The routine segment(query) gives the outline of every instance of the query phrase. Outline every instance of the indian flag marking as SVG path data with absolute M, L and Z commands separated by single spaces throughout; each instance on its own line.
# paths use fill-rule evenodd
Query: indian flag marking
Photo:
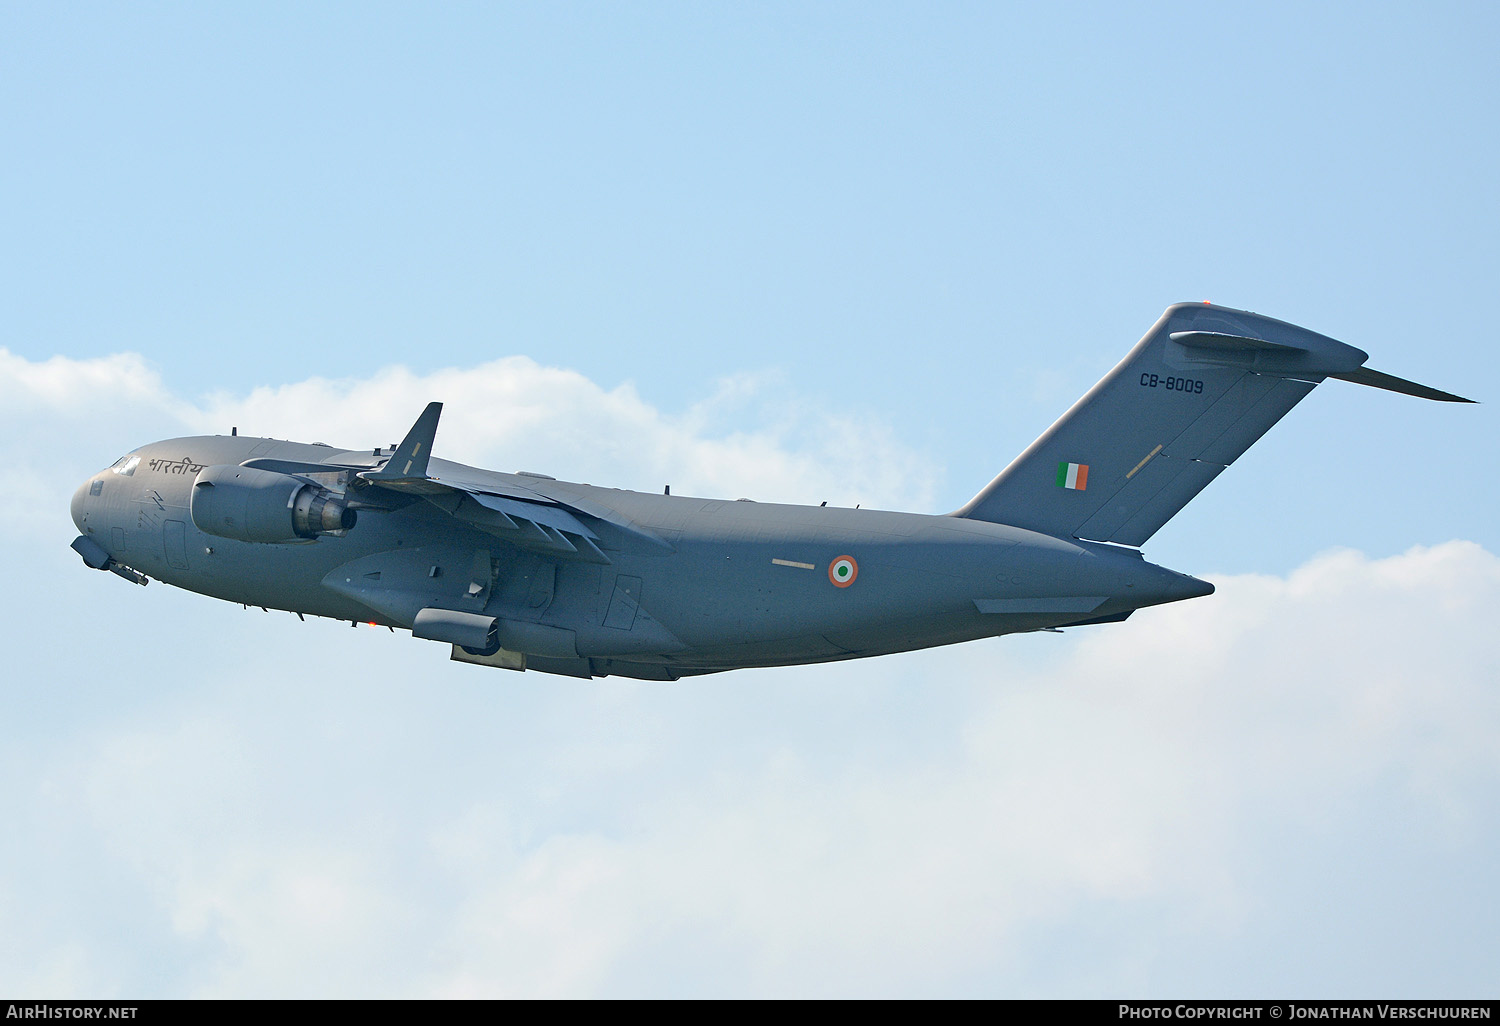
M 1056 482 L 1059 487 L 1075 490 L 1086 490 L 1089 465 L 1063 462 L 1058 465 Z
M 858 575 L 858 566 L 853 557 L 845 555 L 837 558 L 831 563 L 828 572 L 830 581 L 837 587 L 845 588 L 853 584 Z

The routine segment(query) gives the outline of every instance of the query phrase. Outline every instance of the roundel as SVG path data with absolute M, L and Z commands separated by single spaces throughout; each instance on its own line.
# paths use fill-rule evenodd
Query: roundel
M 858 575 L 858 566 L 853 557 L 847 555 L 836 558 L 830 565 L 828 572 L 830 581 L 837 587 L 844 588 L 853 584 Z

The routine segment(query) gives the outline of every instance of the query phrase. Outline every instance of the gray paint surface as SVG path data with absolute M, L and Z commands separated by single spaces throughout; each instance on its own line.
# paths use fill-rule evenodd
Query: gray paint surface
M 199 436 L 151 443 L 82 484 L 71 504 L 85 564 L 135 581 L 151 578 L 228 601 L 403 628 L 451 646 L 452 658 L 482 665 L 574 675 L 665 679 L 750 666 L 775 666 L 873 656 L 1025 631 L 1122 620 L 1136 608 L 1210 594 L 1213 585 L 1147 562 L 1137 548 L 1321 381 L 1330 376 L 1440 400 L 1468 401 L 1363 367 L 1364 352 L 1304 329 L 1247 312 L 1196 304 L 1172 306 L 1122 362 L 962 509 L 945 516 L 647 494 L 466 467 L 431 456 L 442 405 L 431 403 L 395 450 L 355 450 L 244 436 Z

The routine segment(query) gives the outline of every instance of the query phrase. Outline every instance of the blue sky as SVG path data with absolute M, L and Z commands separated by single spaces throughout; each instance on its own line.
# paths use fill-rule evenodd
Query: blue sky
M 1496 21 L 1492 5 L 1289 5 L 1234 12 L 1189 5 L 269 5 L 13 5 L 0 14 L 0 412 L 15 471 L 0 517 L 16 544 L 4 608 L 13 669 L 3 694 L 0 812 L 18 826 L 0 859 L 0 990 L 74 995 L 594 993 L 1209 994 L 1471 994 L 1490 990 L 1500 935 L 1473 910 L 1494 906 L 1497 828 L 1496 449 L 1500 368 L 1489 311 L 1498 271 Z M 1118 360 L 1168 303 L 1202 298 L 1291 320 L 1370 351 L 1370 366 L 1481 399 L 1481 407 L 1442 406 L 1334 382 L 1318 390 L 1146 546 L 1149 559 L 1220 582 L 1220 595 L 1115 626 L 843 666 L 738 674 L 666 687 L 493 674 L 448 664 L 436 646 L 273 616 L 85 572 L 67 548 L 72 485 L 144 440 L 227 428 L 352 445 L 394 442 L 428 399 L 444 399 L 443 455 L 626 487 L 941 511 L 959 506 Z

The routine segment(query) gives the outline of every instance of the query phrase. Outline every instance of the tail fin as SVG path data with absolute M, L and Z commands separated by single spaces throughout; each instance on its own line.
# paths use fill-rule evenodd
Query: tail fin
M 1463 398 L 1363 367 L 1366 352 L 1291 324 L 1252 313 L 1204 304 L 1173 305 L 1120 363 L 955 516 L 998 522 L 1051 534 L 1140 546 L 1327 376 L 1441 401 L 1470 402 Z

